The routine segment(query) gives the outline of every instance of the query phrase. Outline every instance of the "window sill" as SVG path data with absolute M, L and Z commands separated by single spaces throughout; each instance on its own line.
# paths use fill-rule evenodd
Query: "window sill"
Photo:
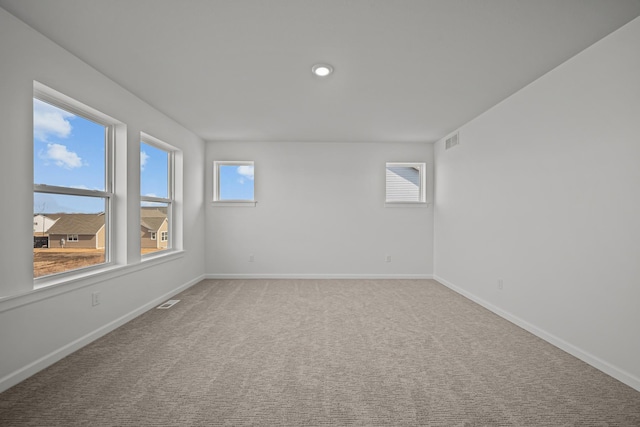
M 425 202 L 385 202 L 384 207 L 387 208 L 426 208 L 430 207 L 431 203 Z
M 34 286 L 33 290 L 23 293 L 0 298 L 0 314 L 1 312 L 49 298 L 85 287 L 94 285 L 107 280 L 111 280 L 124 275 L 130 274 L 183 257 L 185 254 L 185 250 L 174 250 L 164 254 L 156 256 L 142 262 L 127 265 L 115 264 L 111 264 L 63 275 L 38 279 L 34 280 Z
M 143 255 L 142 255 L 141 259 L 141 263 L 146 263 L 154 260 L 161 259 L 164 261 L 181 257 L 185 254 L 183 250 L 167 249 Z
M 115 264 L 107 264 L 103 265 L 99 265 L 73 271 L 73 270 L 49 276 L 50 277 L 45 276 L 41 278 L 34 279 L 34 291 L 58 286 L 66 284 L 71 284 L 89 279 L 116 271 L 122 269 L 123 266 Z
M 255 207 L 257 203 L 257 201 L 253 200 L 255 201 L 214 201 L 212 202 L 212 206 L 217 207 Z

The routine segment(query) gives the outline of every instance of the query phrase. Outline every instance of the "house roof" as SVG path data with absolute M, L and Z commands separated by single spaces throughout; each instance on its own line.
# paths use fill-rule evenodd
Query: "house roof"
M 158 231 L 164 222 L 167 221 L 167 207 L 141 207 L 141 226 L 149 230 L 154 231 Z
M 165 207 L 147 207 L 143 206 L 142 208 L 141 206 L 141 218 L 158 217 L 166 218 L 167 216 L 167 208 Z
M 103 213 L 95 214 L 55 214 L 60 216 L 56 222 L 48 231 L 49 234 L 75 234 L 92 235 L 97 233 L 105 224 L 105 217 Z
M 54 221 L 58 219 L 62 216 L 66 214 L 62 213 L 41 213 L 35 214 L 34 212 L 34 218 L 40 216 L 50 219 Z
M 167 221 L 166 217 L 162 218 L 163 217 L 151 217 L 147 218 L 141 219 L 141 226 L 146 228 L 147 229 L 153 231 L 158 231 L 164 222 Z

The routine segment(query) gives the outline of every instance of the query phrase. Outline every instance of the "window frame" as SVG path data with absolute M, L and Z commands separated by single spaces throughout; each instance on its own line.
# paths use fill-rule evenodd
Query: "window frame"
M 179 150 L 171 145 L 144 132 L 140 132 L 139 145 L 143 143 L 167 153 L 168 170 L 167 177 L 167 198 L 151 196 L 145 196 L 140 193 L 140 201 L 139 205 L 140 213 L 144 202 L 157 203 L 162 203 L 167 205 L 167 241 L 167 247 L 147 254 L 142 254 L 142 246 L 140 249 L 140 253 L 143 260 L 149 258 L 157 257 L 172 251 L 177 250 L 175 243 L 175 226 L 174 222 L 176 203 L 176 157 Z M 149 232 L 155 237 L 151 240 L 157 241 L 157 232 Z M 140 185 L 142 185 L 142 178 L 140 178 Z M 140 174 L 143 172 L 139 168 Z
M 72 242 L 77 242 L 79 241 L 79 237 L 78 234 L 67 234 L 67 238 L 66 241 L 67 243 Z
M 168 231 L 161 231 L 161 237 L 160 241 L 163 242 L 168 242 Z
M 255 207 L 257 203 L 256 196 L 255 171 L 255 161 L 213 161 L 213 200 L 212 202 L 214 206 L 228 206 L 251 207 Z M 220 166 L 250 166 L 254 169 L 253 192 L 253 200 L 224 199 L 220 199 Z
M 429 202 L 427 196 L 427 181 L 426 177 L 427 173 L 427 164 L 424 162 L 385 162 L 385 207 L 408 206 L 428 206 Z M 419 190 L 418 188 L 419 196 L 419 200 L 410 201 L 408 200 L 390 200 L 388 197 L 387 188 L 388 184 L 387 177 L 387 170 L 391 167 L 409 167 L 416 168 L 419 173 Z
M 84 275 L 89 271 L 107 268 L 114 265 L 115 251 L 112 222 L 115 209 L 115 149 L 117 128 L 121 123 L 105 114 L 68 96 L 54 90 L 34 80 L 32 100 L 39 100 L 67 112 L 105 127 L 104 143 L 105 147 L 104 171 L 105 177 L 104 190 L 95 190 L 80 188 L 33 183 L 33 194 L 39 193 L 57 195 L 100 198 L 104 200 L 105 233 L 104 262 L 92 265 L 45 275 L 34 278 L 34 289 L 56 283 L 61 279 L 65 280 Z

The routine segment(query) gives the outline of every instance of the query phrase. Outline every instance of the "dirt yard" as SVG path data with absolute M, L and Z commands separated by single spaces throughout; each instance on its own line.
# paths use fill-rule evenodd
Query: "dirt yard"
M 68 271 L 84 267 L 100 264 L 105 262 L 105 255 L 103 249 L 96 249 L 42 248 L 34 248 L 34 278 L 40 277 L 46 275 Z M 153 253 L 160 249 L 148 248 L 143 248 L 142 254 Z
M 46 249 L 37 249 L 34 249 L 34 278 L 42 276 L 71 270 L 103 263 L 105 262 L 105 254 L 103 249 L 58 249 L 54 248 Z

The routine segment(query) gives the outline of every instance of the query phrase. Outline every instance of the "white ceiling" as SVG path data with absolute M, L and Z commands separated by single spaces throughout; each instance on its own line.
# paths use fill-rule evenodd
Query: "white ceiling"
M 611 32 L 640 15 L 640 0 L 104 0 L 0 0 L 1 6 L 206 140 L 302 141 L 436 141 Z M 315 62 L 329 62 L 336 72 L 326 81 L 313 77 L 310 70 Z

